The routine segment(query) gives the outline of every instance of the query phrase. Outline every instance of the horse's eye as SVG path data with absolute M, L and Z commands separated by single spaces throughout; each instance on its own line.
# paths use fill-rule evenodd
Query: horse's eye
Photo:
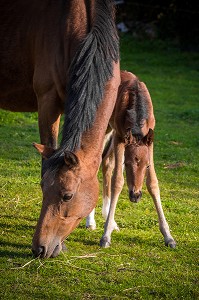
M 145 168 L 149 169 L 150 167 L 150 165 L 146 165 L 148 166 Z
M 65 193 L 67 194 L 64 194 L 62 198 L 64 202 L 65 201 L 66 202 L 72 199 L 73 195 L 74 194 L 69 193 Z

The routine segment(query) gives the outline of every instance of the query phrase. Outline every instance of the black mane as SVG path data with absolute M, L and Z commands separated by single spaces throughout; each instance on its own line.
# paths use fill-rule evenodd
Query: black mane
M 62 130 L 62 138 L 60 147 L 51 158 L 44 162 L 44 168 L 56 169 L 63 161 L 63 154 L 65 150 L 73 151 L 80 147 L 82 133 L 88 130 L 93 124 L 97 109 L 103 98 L 104 94 L 105 84 L 113 75 L 113 62 L 117 62 L 119 58 L 119 43 L 118 36 L 115 24 L 114 13 L 115 12 L 112 0 L 95 0 L 95 14 L 91 30 L 81 44 L 71 64 L 69 72 L 70 76 L 67 88 L 67 101 L 65 101 L 65 115 L 64 124 Z
M 128 112 L 128 118 L 129 118 L 132 125 L 131 129 L 132 133 L 132 135 L 139 139 L 143 137 L 142 130 L 141 130 L 144 124 L 144 121 L 148 119 L 148 103 L 145 96 L 142 91 L 141 87 L 140 86 L 140 80 L 136 79 L 133 84 L 130 88 L 128 88 L 130 96 L 129 106 L 128 109 L 127 114 Z
M 68 87 L 68 96 L 65 105 L 65 118 L 63 127 L 63 131 L 60 149 L 65 149 L 73 151 L 80 146 L 82 133 L 89 129 L 92 125 L 95 117 L 96 111 L 103 98 L 105 85 L 108 80 L 113 76 L 113 61 L 118 61 L 119 55 L 118 37 L 115 27 L 113 12 L 114 11 L 112 1 L 108 0 L 96 0 L 95 14 L 96 14 L 93 27 L 80 46 L 79 49 L 74 58 L 70 68 L 70 77 Z

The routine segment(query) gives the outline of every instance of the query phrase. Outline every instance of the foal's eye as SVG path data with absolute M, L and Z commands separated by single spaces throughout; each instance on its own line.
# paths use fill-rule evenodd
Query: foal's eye
M 66 202 L 72 199 L 73 195 L 72 193 L 67 193 L 65 194 L 64 194 L 62 198 L 64 202 L 65 201 Z
M 146 165 L 148 166 L 145 168 L 149 169 L 150 167 L 150 165 Z

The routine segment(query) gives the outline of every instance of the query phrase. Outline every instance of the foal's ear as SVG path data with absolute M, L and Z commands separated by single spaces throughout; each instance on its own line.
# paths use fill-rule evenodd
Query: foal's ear
M 79 164 L 79 160 L 77 156 L 73 153 L 70 151 L 65 151 L 64 153 L 64 157 L 65 163 L 69 169 L 71 169 L 75 167 Z
M 49 158 L 54 154 L 55 150 L 52 148 L 45 145 L 34 143 L 33 144 L 33 145 L 42 156 L 44 159 L 48 159 Z
M 143 139 L 143 143 L 148 146 L 149 146 L 153 143 L 154 139 L 154 131 L 150 128 L 148 133 Z

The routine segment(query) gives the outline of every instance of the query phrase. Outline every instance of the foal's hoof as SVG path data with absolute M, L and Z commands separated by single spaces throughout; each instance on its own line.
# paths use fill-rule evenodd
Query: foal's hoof
M 114 222 L 113 226 L 113 230 L 117 231 L 118 233 L 120 230 L 116 222 Z
M 165 244 L 167 247 L 174 248 L 176 247 L 176 243 L 175 240 L 171 239 L 170 239 L 166 242 L 165 243 Z
M 106 248 L 110 247 L 111 243 L 108 239 L 107 237 L 103 237 L 103 239 L 102 237 L 100 241 L 100 245 L 102 248 Z

